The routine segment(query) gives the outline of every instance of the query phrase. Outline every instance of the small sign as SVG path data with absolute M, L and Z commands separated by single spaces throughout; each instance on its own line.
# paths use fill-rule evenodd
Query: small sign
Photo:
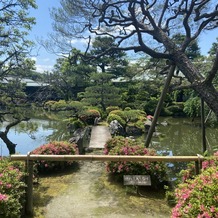
M 150 175 L 124 175 L 123 177 L 124 181 L 124 185 L 131 185 L 146 186 L 151 186 L 151 180 Z

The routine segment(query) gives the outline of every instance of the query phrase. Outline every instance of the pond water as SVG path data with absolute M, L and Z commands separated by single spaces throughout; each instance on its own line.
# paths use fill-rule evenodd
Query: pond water
M 202 140 L 201 133 L 200 120 L 196 120 L 192 123 L 190 118 L 183 118 L 161 117 L 158 122 L 160 122 L 156 129 L 159 134 L 161 135 L 152 137 L 152 147 L 159 151 L 163 152 L 167 155 L 191 155 L 202 154 Z M 32 131 L 27 131 L 28 125 L 24 127 L 24 122 L 10 129 L 8 136 L 12 142 L 17 144 L 16 148 L 16 152 L 22 154 L 26 154 L 34 149 L 39 146 L 52 140 L 59 140 L 64 139 L 68 140 L 70 136 L 65 124 L 62 122 L 57 120 L 45 118 L 38 118 L 31 119 L 31 127 L 33 126 L 37 127 Z M 211 153 L 218 148 L 218 128 L 206 127 L 206 134 L 207 148 L 210 154 Z M 0 155 L 7 156 L 8 154 L 8 149 L 1 139 L 0 141 Z M 142 136 L 142 140 L 145 141 L 145 136 Z M 1 126 L 1 130 L 4 130 L 4 126 Z M 168 125 L 161 125 L 166 123 Z
M 154 136 L 152 139 L 152 147 L 157 150 L 166 152 L 170 155 L 178 156 L 183 155 L 190 155 L 203 154 L 202 137 L 201 127 L 200 120 L 196 119 L 193 123 L 190 118 L 180 118 L 164 117 L 160 117 L 156 130 L 156 131 L 161 134 L 157 137 Z M 218 128 L 214 128 L 207 126 L 206 129 L 206 138 L 207 150 L 211 155 L 218 147 Z
M 21 123 L 16 126 L 11 128 L 8 134 L 8 138 L 14 143 L 17 144 L 16 147 L 16 153 L 22 154 L 26 154 L 31 151 L 40 146 L 50 141 L 55 140 L 69 139 L 69 132 L 68 134 L 66 127 L 61 123 L 63 122 L 53 120 L 49 120 L 46 118 L 42 118 L 38 119 L 31 119 L 28 123 L 24 122 Z M 8 156 L 9 154 L 8 150 L 6 146 L 2 140 L 0 138 L 0 155 L 3 156 Z M 1 130 L 4 130 L 6 123 L 5 123 L 1 126 Z M 29 130 L 28 128 L 29 125 Z

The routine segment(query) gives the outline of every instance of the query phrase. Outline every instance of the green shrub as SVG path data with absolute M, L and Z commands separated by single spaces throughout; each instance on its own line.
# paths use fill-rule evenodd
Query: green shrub
M 82 111 L 81 111 L 78 116 L 79 116 L 79 117 L 81 120 L 89 125 L 93 125 L 96 118 L 97 118 L 101 117 L 100 112 L 98 110 L 94 109 L 90 109 Z
M 107 118 L 107 123 L 110 124 L 113 120 L 117 120 L 120 124 L 121 125 L 124 127 L 126 125 L 126 121 L 123 119 L 118 115 L 114 114 L 110 114 Z
M 141 110 L 128 110 L 124 111 L 124 112 L 127 120 L 131 122 L 136 122 L 141 119 L 142 121 L 142 119 L 146 120 L 146 116 L 147 116 L 145 112 Z
M 9 218 L 17 218 L 21 217 L 23 209 L 25 196 L 25 190 L 24 175 L 25 177 L 24 168 L 24 164 L 20 162 L 11 162 L 7 159 L 0 159 L 0 217 Z
M 77 145 L 64 141 L 54 141 L 43 145 L 31 152 L 31 154 L 50 155 L 73 155 L 78 154 L 78 152 Z M 36 167 L 39 173 L 40 172 L 58 171 L 62 169 L 63 169 L 72 165 L 74 163 L 71 161 L 47 161 L 41 160 L 43 161 L 37 161 L 36 163 Z
M 117 106 L 110 106 L 106 108 L 106 113 L 108 114 L 112 111 L 116 110 L 120 110 L 121 109 Z
M 194 117 L 192 118 L 200 116 L 200 112 L 201 104 L 199 97 L 193 97 L 195 98 L 191 98 L 187 100 L 184 104 L 184 112 L 190 117 Z
M 54 101 L 50 100 L 52 101 L 47 101 L 44 105 L 44 109 L 47 110 L 51 110 L 53 106 L 56 102 L 57 101 Z
M 107 171 L 110 173 L 114 174 L 116 177 L 121 178 L 125 175 L 150 175 L 151 177 L 152 184 L 155 188 L 156 187 L 160 186 L 166 179 L 166 169 L 165 164 L 164 164 L 160 162 L 134 162 L 121 161 L 117 162 L 108 162 L 107 165 Z M 105 146 L 105 150 L 104 153 L 110 155 L 129 155 L 152 156 L 157 155 L 156 151 L 154 149 L 150 149 L 146 148 L 142 145 L 139 145 L 134 141 L 130 139 L 125 139 L 121 137 L 119 137 L 108 141 Z
M 126 115 L 125 115 L 124 111 L 120 110 L 114 110 L 110 112 L 109 115 L 109 116 L 113 114 L 116 115 L 117 115 L 121 118 L 126 121 L 127 119 Z

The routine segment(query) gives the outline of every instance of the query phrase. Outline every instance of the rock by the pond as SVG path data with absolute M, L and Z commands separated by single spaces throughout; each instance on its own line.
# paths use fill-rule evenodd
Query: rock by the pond
M 138 128 L 135 126 L 127 126 L 126 129 L 126 134 L 129 135 L 141 135 L 142 133 L 142 129 Z
M 83 154 L 85 152 L 85 148 L 87 148 L 89 144 L 91 133 L 91 127 L 87 127 L 83 129 L 81 128 L 76 130 L 73 134 L 72 138 L 69 139 L 69 142 L 72 143 L 76 143 L 78 147 L 79 153 L 79 154 Z
M 124 129 L 122 125 L 116 120 L 113 120 L 109 125 L 109 130 L 111 135 L 117 135 L 115 134 L 119 135 L 123 135 L 124 133 Z
M 164 121 L 160 123 L 162 126 L 168 126 L 168 122 L 166 121 Z

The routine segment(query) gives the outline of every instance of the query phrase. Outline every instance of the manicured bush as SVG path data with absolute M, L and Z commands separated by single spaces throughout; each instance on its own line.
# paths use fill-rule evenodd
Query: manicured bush
M 89 125 L 93 125 L 96 118 L 97 118 L 101 117 L 100 112 L 98 110 L 94 109 L 86 109 L 88 110 L 84 110 L 79 113 L 79 115 L 78 115 L 81 120 Z
M 125 112 L 126 119 L 130 122 L 137 122 L 139 120 L 143 120 L 143 118 L 145 122 L 147 114 L 143 111 L 141 110 L 127 110 L 123 112 Z
M 76 144 L 71 143 L 64 141 L 54 141 L 43 145 L 31 152 L 31 154 L 50 155 L 73 155 L 78 154 L 78 149 Z M 70 161 L 63 161 L 65 162 L 59 161 L 46 161 L 42 160 L 44 161 L 37 161 L 36 163 L 36 167 L 39 173 L 40 172 L 50 172 L 62 170 L 67 167 L 71 166 L 74 162 Z
M 118 115 L 114 114 L 110 114 L 107 118 L 107 123 L 110 124 L 113 120 L 117 120 L 120 124 L 120 125 L 124 127 L 126 125 L 126 121 L 123 119 Z
M 107 115 L 112 111 L 121 109 L 117 106 L 110 106 L 106 108 L 106 111 Z
M 122 118 L 122 119 L 126 121 L 127 119 L 127 118 L 124 111 L 120 110 L 114 110 L 110 112 L 109 115 L 109 116 L 113 114 L 116 115 L 117 115 Z
M 55 101 L 51 101 L 53 100 L 45 102 L 44 106 L 42 107 L 46 110 L 52 110 L 53 105 L 57 102 Z
M 84 105 L 84 104 L 78 101 L 70 101 L 60 100 L 58 101 L 49 101 L 44 104 L 44 109 L 47 110 L 56 111 L 60 111 L 73 110 L 75 112 L 82 110 L 82 109 Z
M 83 122 L 79 119 L 75 117 L 76 118 L 72 118 L 64 119 L 63 122 L 65 122 L 68 130 L 71 132 L 73 132 L 78 129 L 81 128 L 85 127 L 85 123 Z
M 187 179 L 185 183 L 179 184 L 178 188 L 175 191 L 176 199 L 177 203 L 175 207 L 173 208 L 172 213 L 172 218 L 181 217 L 190 217 L 190 218 L 194 217 L 203 218 L 218 217 L 218 184 L 217 186 L 218 178 L 218 167 L 213 166 L 205 170 L 198 176 L 194 179 L 188 180 Z
M 25 190 L 24 175 L 25 177 L 24 168 L 24 164 L 20 162 L 11 162 L 7 159 L 0 159 L 0 217 L 9 218 L 17 218 L 21 217 L 23 209 L 25 196 Z
M 124 174 L 125 175 L 150 175 L 151 177 L 152 184 L 155 188 L 162 184 L 166 179 L 166 169 L 165 164 L 164 164 L 160 162 L 134 162 L 120 161 L 118 162 L 108 162 L 107 166 L 107 170 L 108 172 L 113 174 L 119 178 L 122 178 Z M 120 137 L 115 137 L 107 142 L 105 146 L 105 150 L 104 153 L 110 155 L 138 155 L 142 156 L 146 155 L 151 156 L 157 155 L 156 151 L 154 149 L 150 149 L 146 148 L 142 145 L 139 145 L 134 141 L 133 140 Z

